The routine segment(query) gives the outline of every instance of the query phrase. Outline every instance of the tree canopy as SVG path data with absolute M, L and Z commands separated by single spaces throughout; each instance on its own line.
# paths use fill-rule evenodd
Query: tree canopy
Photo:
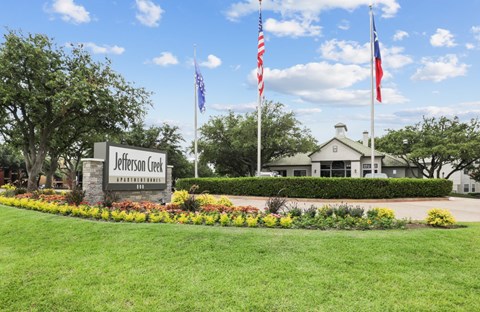
M 231 112 L 227 115 L 211 117 L 208 122 L 200 128 L 200 138 L 197 142 L 201 161 L 213 164 L 217 174 L 222 175 L 238 176 L 255 175 L 257 164 L 257 112 L 249 113 L 242 115 Z M 261 160 L 263 164 L 282 157 L 291 156 L 297 153 L 312 151 L 316 148 L 317 142 L 308 129 L 302 127 L 301 123 L 296 119 L 293 112 L 286 112 L 283 104 L 269 101 L 262 108 L 262 156 Z
M 143 122 L 134 124 L 126 131 L 118 137 L 119 143 L 136 146 L 161 150 L 166 152 L 168 164 L 173 166 L 172 174 L 172 178 L 174 181 L 179 178 L 193 177 L 194 173 L 194 168 L 192 163 L 187 158 L 181 144 L 185 141 L 182 135 L 181 135 L 179 127 L 165 123 L 160 126 L 153 126 L 147 127 Z M 207 167 L 206 164 L 202 163 L 199 168 L 202 177 L 211 176 L 213 175 L 212 170 Z
M 380 150 L 397 156 L 417 166 L 421 171 L 423 176 L 430 178 L 448 178 L 455 172 L 466 169 L 470 169 L 476 161 L 480 161 L 480 124 L 477 119 L 473 119 L 468 122 L 461 122 L 457 116 L 451 119 L 446 117 L 434 118 L 428 118 L 424 117 L 423 121 L 411 126 L 407 126 L 399 130 L 388 130 L 388 134 L 380 138 L 376 142 L 376 147 Z M 452 169 L 446 172 L 445 171 L 445 165 L 450 165 Z M 441 175 L 442 170 L 446 175 Z
M 132 83 L 126 82 L 122 76 L 113 71 L 108 60 L 104 63 L 93 61 L 91 57 L 81 46 L 72 48 L 68 53 L 62 48 L 57 47 L 51 38 L 41 34 L 27 35 L 10 30 L 5 36 L 5 40 L 0 46 L 0 132 L 6 141 L 19 147 L 23 152 L 29 177 L 28 190 L 36 189 L 37 177 L 41 170 L 47 155 L 57 157 L 64 148 L 78 139 L 78 135 L 87 133 L 92 129 L 110 131 L 119 131 L 144 116 L 146 106 L 150 104 L 150 94 L 143 89 L 135 87 Z

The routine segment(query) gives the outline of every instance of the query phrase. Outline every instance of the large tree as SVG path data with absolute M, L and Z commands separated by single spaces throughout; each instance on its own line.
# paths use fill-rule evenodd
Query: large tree
M 379 150 L 396 155 L 408 162 L 412 163 L 420 169 L 423 176 L 429 178 L 448 178 L 455 172 L 471 168 L 475 162 L 480 160 L 480 124 L 477 119 L 473 119 L 468 122 L 462 122 L 456 117 L 451 119 L 446 117 L 434 118 L 428 118 L 424 117 L 423 121 L 411 126 L 407 126 L 399 130 L 388 130 L 388 134 L 376 140 L 376 146 Z M 445 171 L 447 165 L 451 166 L 451 170 Z M 443 177 L 440 172 L 446 172 Z
M 111 69 L 109 60 L 103 63 L 93 61 L 88 53 L 80 47 L 72 47 L 68 54 L 63 48 L 58 48 L 48 36 L 37 34 L 24 35 L 10 30 L 5 36 L 5 40 L 0 46 L 0 131 L 6 141 L 21 148 L 24 155 L 28 174 L 28 190 L 34 190 L 37 186 L 37 179 L 48 153 L 52 158 L 59 157 L 61 151 L 71 140 L 69 128 L 73 128 L 79 132 L 88 132 L 91 127 L 119 131 L 143 116 L 146 105 L 150 103 L 149 94 L 143 88 L 137 88 L 125 81 L 123 77 Z
M 119 142 L 130 145 L 161 150 L 166 152 L 168 164 L 173 166 L 172 177 L 174 181 L 178 178 L 193 177 L 194 173 L 193 165 L 187 158 L 181 144 L 185 141 L 178 126 L 170 125 L 166 123 L 160 126 L 152 126 L 148 127 L 142 122 L 133 125 L 118 138 Z M 201 169 L 202 176 L 210 176 L 214 173 L 204 164 L 199 169 Z
M 200 128 L 200 137 L 198 145 L 202 161 L 213 164 L 217 173 L 221 175 L 240 176 L 255 175 L 257 164 L 257 112 L 249 113 L 242 115 L 231 112 L 227 115 L 211 117 L 209 121 Z M 261 148 L 262 154 L 261 160 L 263 164 L 278 158 L 293 155 L 300 152 L 313 151 L 318 144 L 308 129 L 302 127 L 301 123 L 297 120 L 293 112 L 286 112 L 282 104 L 269 101 L 262 108 L 262 144 Z

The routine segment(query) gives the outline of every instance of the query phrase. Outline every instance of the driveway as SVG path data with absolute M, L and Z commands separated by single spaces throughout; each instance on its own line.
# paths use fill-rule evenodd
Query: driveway
M 324 204 L 337 204 L 343 202 L 368 209 L 376 207 L 384 207 L 393 209 L 397 218 L 405 218 L 415 220 L 422 220 L 426 218 L 428 209 L 437 208 L 447 209 L 452 212 L 457 221 L 464 222 L 480 222 L 480 199 L 475 199 L 452 197 L 447 198 L 435 199 L 401 199 L 383 200 L 336 200 L 314 199 L 289 199 L 290 204 L 296 203 L 299 208 L 307 208 L 313 205 L 320 207 Z M 228 196 L 234 204 L 243 206 L 250 205 L 258 208 L 263 209 L 268 198 L 256 197 Z

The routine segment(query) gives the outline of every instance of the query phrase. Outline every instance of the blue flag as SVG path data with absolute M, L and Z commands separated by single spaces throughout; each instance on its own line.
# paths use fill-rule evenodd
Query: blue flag
M 195 59 L 195 80 L 197 89 L 198 105 L 200 112 L 204 113 L 205 109 L 205 87 L 203 77 L 199 70 Z

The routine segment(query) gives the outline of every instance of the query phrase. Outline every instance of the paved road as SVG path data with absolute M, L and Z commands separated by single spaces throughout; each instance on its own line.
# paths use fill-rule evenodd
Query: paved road
M 410 218 L 413 220 L 422 220 L 426 218 L 428 210 L 432 208 L 440 208 L 450 210 L 457 221 L 464 222 L 480 222 L 480 199 L 472 199 L 464 198 L 450 197 L 442 199 L 410 199 L 378 200 L 333 200 L 311 199 L 290 199 L 290 203 L 297 203 L 299 208 L 307 208 L 313 205 L 319 207 L 325 204 L 333 204 L 342 202 L 360 206 L 366 209 L 377 207 L 386 207 L 394 210 L 397 218 Z M 258 197 L 251 197 L 229 196 L 229 197 L 235 205 L 250 205 L 262 209 L 265 207 L 265 203 L 268 198 Z

